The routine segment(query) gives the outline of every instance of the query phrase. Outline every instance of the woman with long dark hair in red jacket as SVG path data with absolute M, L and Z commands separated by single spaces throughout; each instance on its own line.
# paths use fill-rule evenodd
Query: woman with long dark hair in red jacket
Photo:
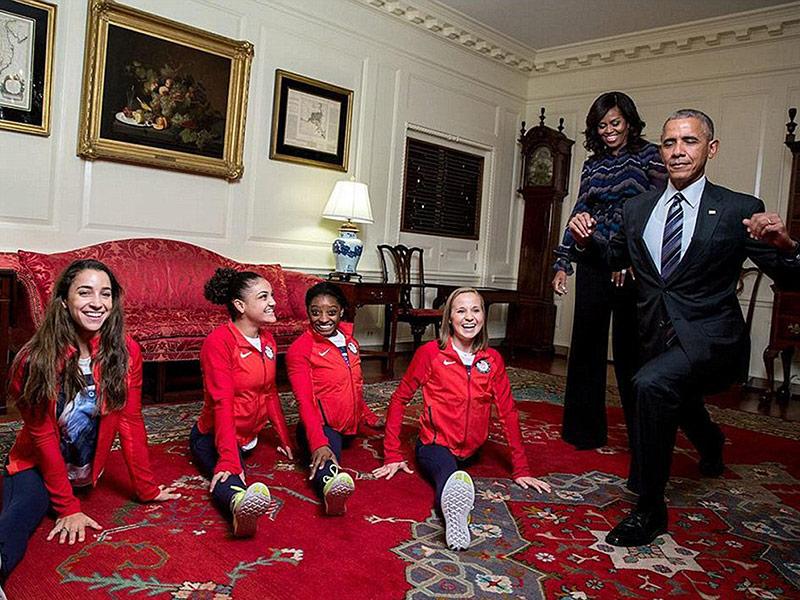
M 200 358 L 204 387 L 204 404 L 199 419 L 190 432 L 190 448 L 196 464 L 203 475 L 210 479 L 210 492 L 222 511 L 232 517 L 234 535 L 242 538 L 256 534 L 258 519 L 269 511 L 272 496 L 263 482 L 245 483 L 244 457 L 256 447 L 259 434 L 269 420 L 280 438 L 278 451 L 292 460 L 291 444 L 275 383 L 277 351 L 276 342 L 265 326 L 276 321 L 275 302 L 271 285 L 260 275 L 254 272 L 219 268 L 205 285 L 205 297 L 213 303 L 224 305 L 230 316 L 230 321 L 216 328 L 204 341 Z
M 123 332 L 122 288 L 111 270 L 97 260 L 78 260 L 69 265 L 57 280 L 41 326 L 18 354 L 12 365 L 8 397 L 16 403 L 24 423 L 9 454 L 3 475 L 3 508 L 0 514 L 0 571 L 4 580 L 23 557 L 29 538 L 51 506 L 57 517 L 47 539 L 71 544 L 84 541 L 87 528 L 102 529 L 101 525 L 85 513 L 72 488 L 95 486 L 106 464 L 114 439 L 119 435 L 123 454 L 136 496 L 141 501 L 164 501 L 180 497 L 173 488 L 156 485 L 150 466 L 145 428 L 141 412 L 142 358 L 139 346 Z
M 417 350 L 403 378 L 391 399 L 387 414 L 384 447 L 384 465 L 372 471 L 375 476 L 390 479 L 400 470 L 412 473 L 401 451 L 400 434 L 405 407 L 412 399 L 417 389 L 422 388 L 423 410 L 420 419 L 420 432 L 416 447 L 416 459 L 423 474 L 436 488 L 436 504 L 444 516 L 447 546 L 455 550 L 464 550 L 470 545 L 469 514 L 473 507 L 475 493 L 471 476 L 463 469 L 476 460 L 478 451 L 488 437 L 492 404 L 496 407 L 510 448 L 514 482 L 523 488 L 550 492 L 547 482 L 532 477 L 523 446 L 518 416 L 503 360 L 499 353 L 488 346 L 488 334 L 484 326 L 485 314 L 483 298 L 474 288 L 459 288 L 452 292 L 444 306 L 439 339 L 428 342 Z
M 311 470 L 309 478 L 324 501 L 326 515 L 344 515 L 347 500 L 354 491 L 353 478 L 340 467 L 342 447 L 356 434 L 363 423 L 376 427 L 382 427 L 384 422 L 365 405 L 363 397 L 363 380 L 360 362 L 360 350 L 357 340 L 353 337 L 352 324 L 341 321 L 347 302 L 340 287 L 328 282 L 322 282 L 309 289 L 305 298 L 309 322 L 308 328 L 290 347 L 286 358 L 289 377 L 298 405 L 300 417 L 297 433 L 299 446 L 309 458 Z

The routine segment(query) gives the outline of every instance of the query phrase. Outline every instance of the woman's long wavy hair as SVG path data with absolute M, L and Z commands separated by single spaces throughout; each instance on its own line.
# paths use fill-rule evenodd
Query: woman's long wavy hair
M 626 145 L 631 151 L 638 151 L 645 143 L 641 136 L 646 124 L 641 118 L 634 102 L 627 94 L 617 91 L 602 93 L 594 102 L 587 113 L 584 146 L 591 154 L 590 158 L 599 158 L 611 153 L 598 132 L 598 126 L 608 111 L 616 107 L 625 119 L 629 127 Z
M 97 384 L 98 406 L 107 412 L 123 408 L 127 397 L 127 377 L 129 358 L 124 335 L 124 320 L 121 300 L 123 291 L 112 271 L 102 262 L 91 259 L 74 260 L 60 275 L 55 285 L 52 297 L 47 306 L 43 322 L 31 339 L 24 346 L 15 359 L 11 373 L 18 373 L 20 368 L 25 370 L 25 381 L 21 394 L 15 401 L 20 408 L 36 408 L 45 407 L 63 390 L 67 398 L 73 398 L 86 384 L 78 362 L 81 353 L 74 351 L 68 359 L 66 354 L 73 348 L 78 348 L 78 330 L 66 306 L 70 286 L 78 275 L 85 270 L 101 271 L 109 277 L 112 295 L 112 306 L 108 316 L 99 331 L 100 339 L 98 352 L 92 359 L 93 372 L 100 374 Z

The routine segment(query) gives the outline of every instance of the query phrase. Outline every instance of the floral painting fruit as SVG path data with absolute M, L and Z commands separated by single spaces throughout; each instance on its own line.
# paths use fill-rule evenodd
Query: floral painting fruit
M 137 124 L 144 124 L 170 135 L 184 144 L 193 146 L 201 150 L 210 143 L 223 140 L 225 123 L 223 114 L 210 103 L 204 84 L 182 68 L 165 64 L 159 69 L 136 60 L 125 67 L 125 71 L 132 80 L 128 103 L 122 110 L 125 116 L 134 119 Z

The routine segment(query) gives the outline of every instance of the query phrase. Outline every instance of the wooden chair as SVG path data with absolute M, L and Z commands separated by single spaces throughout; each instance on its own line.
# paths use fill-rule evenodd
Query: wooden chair
M 747 311 L 745 315 L 745 327 L 748 337 L 751 332 L 754 313 L 758 292 L 763 275 L 763 272 L 757 267 L 745 267 L 741 270 L 736 289 L 737 296 L 742 296 L 745 286 L 745 280 L 752 275 L 755 277 L 748 302 Z M 749 374 L 747 368 L 742 375 L 740 383 L 746 385 L 749 380 Z
M 411 328 L 415 351 L 421 344 L 423 335 L 428 326 L 433 324 L 438 338 L 442 314 L 442 309 L 426 308 L 425 295 L 426 288 L 435 288 L 436 286 L 426 284 L 424 276 L 423 249 L 419 247 L 408 247 L 402 244 L 394 246 L 381 243 L 378 247 L 381 263 L 383 283 L 398 283 L 402 285 L 400 305 L 396 309 L 397 321 L 408 323 Z

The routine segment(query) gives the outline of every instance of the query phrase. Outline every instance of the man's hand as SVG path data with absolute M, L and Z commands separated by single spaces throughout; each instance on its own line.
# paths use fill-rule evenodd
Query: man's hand
M 577 245 L 582 248 L 586 246 L 593 233 L 596 222 L 589 213 L 584 212 L 577 214 L 571 218 L 568 224 L 568 228 L 576 242 Z
M 743 219 L 743 224 L 747 227 L 748 233 L 752 239 L 759 240 L 771 245 L 784 252 L 790 252 L 796 249 L 796 242 L 789 236 L 784 223 L 780 216 L 775 213 L 763 212 L 765 213 L 755 213 L 748 219 Z

